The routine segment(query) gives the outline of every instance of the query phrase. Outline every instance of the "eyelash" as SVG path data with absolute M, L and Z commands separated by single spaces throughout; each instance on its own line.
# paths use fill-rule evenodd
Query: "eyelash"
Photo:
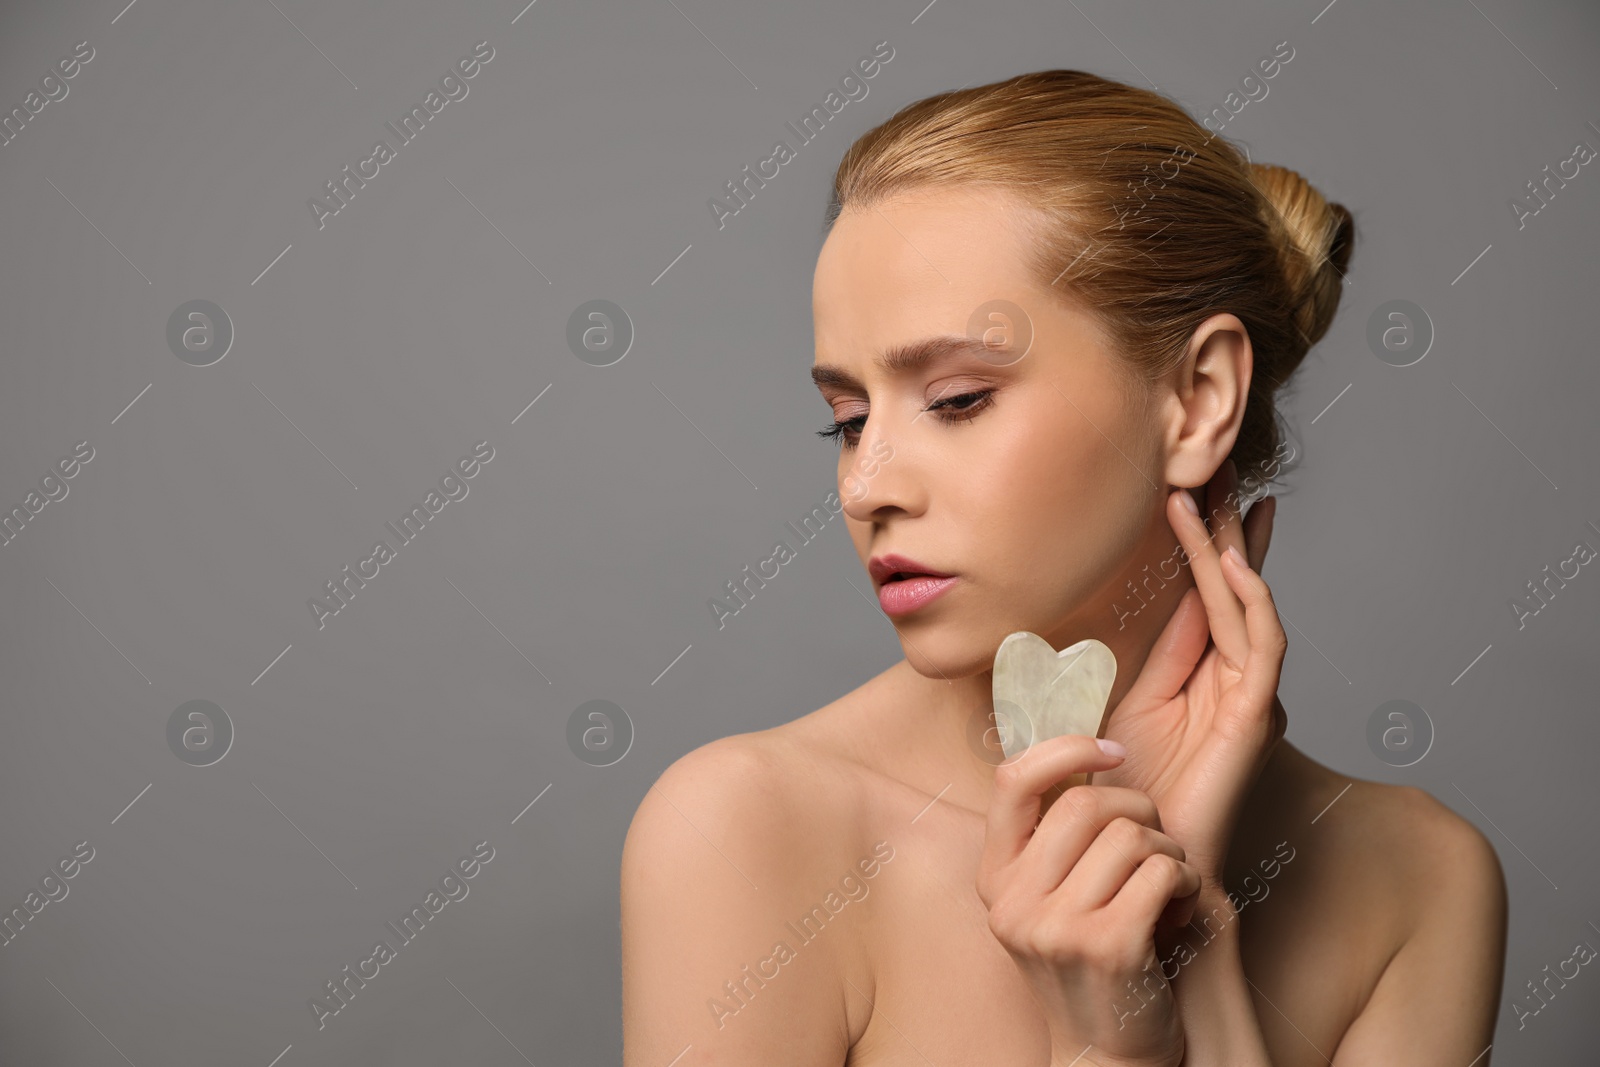
M 969 421 L 992 404 L 993 389 L 966 393 L 942 399 L 924 410 L 941 412 L 938 416 L 949 425 Z M 843 450 L 852 450 L 857 446 L 847 436 L 853 425 L 864 421 L 867 416 L 859 416 L 853 419 L 835 422 L 817 432 L 819 436 L 831 439 L 840 444 Z M 973 402 L 961 407 L 949 406 L 968 399 Z M 861 427 L 856 426 L 853 431 L 859 434 Z

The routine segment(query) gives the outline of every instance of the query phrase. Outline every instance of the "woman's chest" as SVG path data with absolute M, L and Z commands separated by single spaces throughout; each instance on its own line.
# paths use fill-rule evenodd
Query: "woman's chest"
M 986 909 L 974 890 L 982 832 L 953 819 L 952 824 L 902 838 L 898 877 L 881 879 L 862 947 L 873 982 L 848 994 L 871 1006 L 846 1062 L 849 1067 L 911 1067 L 973 1065 L 1047 1065 L 1049 1044 L 1045 1019 L 1019 969 L 989 930 Z M 1238 932 L 1245 976 L 1251 984 L 1258 1018 L 1275 1067 L 1326 1065 L 1359 1010 L 1384 959 L 1375 937 L 1361 928 L 1361 912 L 1341 907 L 1314 879 L 1293 877 L 1292 863 L 1279 868 L 1277 879 L 1239 888 Z M 1182 990 L 1183 970 L 1215 944 L 1217 923 L 1204 924 L 1198 914 L 1188 936 L 1188 953 L 1169 953 L 1162 971 Z M 1135 992 L 1108 991 L 1105 1011 L 1116 1016 L 1139 1008 Z

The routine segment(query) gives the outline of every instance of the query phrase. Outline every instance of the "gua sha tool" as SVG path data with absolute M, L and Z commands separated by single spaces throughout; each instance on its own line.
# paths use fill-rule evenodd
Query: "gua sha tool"
M 1068 733 L 1097 736 L 1116 673 L 1116 658 L 1108 646 L 1092 638 L 1080 641 L 1057 653 L 1047 641 L 1033 632 L 1019 631 L 1010 634 L 998 648 L 992 671 L 992 699 L 1003 751 L 1008 760 L 1037 742 Z M 1089 776 L 1085 773 L 1073 773 L 1064 784 L 1084 784 Z

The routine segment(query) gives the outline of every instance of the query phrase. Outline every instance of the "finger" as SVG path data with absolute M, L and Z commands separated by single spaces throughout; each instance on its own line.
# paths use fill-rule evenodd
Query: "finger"
M 1244 520 L 1244 531 L 1247 548 L 1246 557 L 1252 569 L 1260 574 L 1270 542 L 1277 508 L 1275 496 L 1268 496 L 1252 505 Z
M 1009 868 L 1010 885 L 1027 899 L 1040 899 L 1056 891 L 1073 872 L 1108 826 L 1119 822 L 1125 826 L 1141 826 L 1155 832 L 1161 831 L 1159 813 L 1153 800 L 1142 791 L 1126 787 L 1104 786 L 1081 786 L 1071 788 L 1040 822 L 1022 853 Z
M 1230 545 L 1243 553 L 1247 549 L 1241 521 L 1242 507 L 1236 465 L 1230 457 L 1221 464 L 1208 484 L 1206 492 L 1207 504 L 1205 515 L 1217 552 L 1225 552 Z
M 1221 570 L 1219 551 L 1200 517 L 1191 513 L 1183 504 L 1181 498 L 1187 491 L 1180 488 L 1168 500 L 1168 518 L 1187 556 L 1195 583 L 1201 594 L 1212 639 L 1223 656 L 1236 668 L 1241 665 L 1248 650 L 1248 638 L 1242 605 Z
M 1191 675 L 1205 649 L 1210 634 L 1201 595 L 1196 588 L 1186 589 L 1176 608 L 1159 635 L 1137 678 L 1121 702 L 1131 707 L 1140 707 L 1152 702 L 1165 702 L 1176 696 Z
M 1078 907 L 1084 910 L 1103 907 L 1109 903 L 1131 877 L 1142 877 L 1141 864 L 1151 856 L 1160 853 L 1181 861 L 1185 859 L 1185 852 L 1175 841 L 1158 831 L 1126 819 L 1116 819 L 1102 829 L 1067 874 L 1059 890 Z
M 1139 927 L 1153 936 L 1157 923 L 1172 901 L 1182 901 L 1182 907 L 1187 908 L 1187 897 L 1198 896 L 1202 883 L 1198 870 L 1190 864 L 1163 853 L 1153 855 L 1142 862 L 1136 875 L 1127 879 L 1122 888 L 1101 912 L 1107 923 L 1114 926 Z
M 1238 686 L 1240 699 L 1246 707 L 1264 709 L 1262 719 L 1275 729 L 1278 710 L 1277 692 L 1287 641 L 1270 589 L 1265 580 L 1246 565 L 1231 557 L 1225 563 L 1230 582 L 1244 605 L 1250 649 Z
M 1158 927 L 1163 925 L 1169 929 L 1177 929 L 1188 925 L 1192 920 L 1197 909 L 1200 893 L 1195 893 L 1170 899 L 1158 920 Z
M 1109 769 L 1121 763 L 1124 757 L 1110 755 L 1100 748 L 1095 738 L 1084 735 L 1067 734 L 1036 743 L 1016 760 L 1005 762 L 996 767 L 994 791 L 987 814 L 984 846 L 980 861 L 980 877 L 1000 871 L 1012 863 L 1024 850 L 1039 824 L 1042 795 L 1049 787 L 1072 774 Z

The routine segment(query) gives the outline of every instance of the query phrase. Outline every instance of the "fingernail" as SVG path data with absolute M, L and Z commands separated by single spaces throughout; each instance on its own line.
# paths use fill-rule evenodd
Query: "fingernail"
M 1126 755 L 1127 751 L 1124 745 L 1116 741 L 1105 738 L 1097 738 L 1096 742 L 1103 752 L 1113 756 L 1122 757 Z
M 1188 490 L 1180 488 L 1178 491 L 1183 505 L 1193 516 L 1199 517 L 1198 505 Z
M 1247 569 L 1249 566 L 1247 561 L 1235 546 L 1230 545 L 1225 553 L 1233 558 L 1234 562 Z

